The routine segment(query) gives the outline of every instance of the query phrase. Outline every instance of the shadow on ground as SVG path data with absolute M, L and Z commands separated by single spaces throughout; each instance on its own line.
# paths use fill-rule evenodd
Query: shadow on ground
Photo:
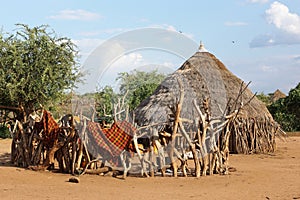
M 11 157 L 11 154 L 9 153 L 3 153 L 5 154 L 0 154 L 0 166 L 12 166 L 10 161 Z

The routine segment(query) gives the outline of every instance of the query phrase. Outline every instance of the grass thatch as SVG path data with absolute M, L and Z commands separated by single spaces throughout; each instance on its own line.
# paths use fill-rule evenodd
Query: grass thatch
M 143 101 L 134 111 L 136 123 L 140 126 L 144 126 L 163 122 L 168 124 L 159 126 L 159 132 L 168 127 L 172 127 L 173 119 L 173 114 L 172 110 L 176 105 L 180 96 L 178 83 L 176 77 L 178 77 L 182 80 L 185 96 L 181 113 L 181 117 L 186 119 L 195 120 L 198 116 L 192 102 L 196 99 L 200 108 L 204 98 L 210 98 L 211 111 L 212 117 L 221 116 L 225 110 L 229 108 L 234 109 L 236 106 L 234 102 L 240 92 L 241 84 L 245 85 L 242 80 L 237 77 L 228 70 L 220 60 L 210 53 L 206 52 L 197 52 L 190 58 L 176 71 L 165 79 L 152 95 Z M 230 150 L 234 152 L 239 152 L 249 153 L 254 151 L 257 152 L 273 151 L 275 144 L 274 138 L 276 130 L 276 125 L 271 115 L 264 104 L 255 97 L 249 104 L 245 105 L 239 115 L 240 122 L 235 124 L 231 134 L 231 141 Z M 246 102 L 253 97 L 253 93 L 247 88 L 243 93 L 238 103 Z M 190 132 L 196 131 L 197 127 L 190 123 L 186 123 L 187 129 Z M 259 129 L 251 127 L 249 123 L 253 123 Z M 243 129 L 243 131 L 238 130 Z
M 271 95 L 271 102 L 273 103 L 282 98 L 285 98 L 286 96 L 283 92 L 278 89 L 272 94 Z

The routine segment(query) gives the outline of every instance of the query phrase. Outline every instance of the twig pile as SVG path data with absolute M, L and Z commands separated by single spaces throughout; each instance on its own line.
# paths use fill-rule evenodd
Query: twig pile
M 38 115 L 30 116 L 29 121 L 23 124 L 16 120 L 15 126 L 12 132 L 13 139 L 11 149 L 11 162 L 17 166 L 26 167 L 36 170 L 53 169 L 55 158 L 58 162 L 60 171 L 66 173 L 74 173 L 76 154 L 78 146 L 78 135 L 72 123 L 72 116 L 65 117 L 66 121 L 59 126 L 48 111 L 44 110 L 40 119 Z

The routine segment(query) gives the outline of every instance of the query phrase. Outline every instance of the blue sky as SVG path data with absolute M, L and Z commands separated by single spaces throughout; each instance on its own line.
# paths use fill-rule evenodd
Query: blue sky
M 49 25 L 60 36 L 70 37 L 78 46 L 82 55 L 81 62 L 83 66 L 89 54 L 105 41 L 132 30 L 152 27 L 160 28 L 182 34 L 197 43 L 203 41 L 206 48 L 224 63 L 230 71 L 245 81 L 252 81 L 251 88 L 253 92 L 260 92 L 269 93 L 274 91 L 278 88 L 286 93 L 300 81 L 300 0 L 283 0 L 279 1 L 265 0 L 241 0 L 181 1 L 177 0 L 169 1 L 161 1 L 155 0 L 149 1 L 131 0 L 127 1 L 73 0 L 49 0 L 37 1 L 31 0 L 23 1 L 12 0 L 1 2 L 0 13 L 0 25 L 4 32 L 13 32 L 16 23 L 24 23 L 32 27 L 44 24 Z M 182 64 L 183 60 L 173 55 L 166 53 L 134 51 L 120 57 L 111 64 L 112 71 L 121 72 L 135 68 L 139 69 L 148 64 L 165 66 L 174 71 Z M 108 72 L 107 76 L 113 81 L 114 77 Z M 135 67 L 126 67 L 131 65 Z

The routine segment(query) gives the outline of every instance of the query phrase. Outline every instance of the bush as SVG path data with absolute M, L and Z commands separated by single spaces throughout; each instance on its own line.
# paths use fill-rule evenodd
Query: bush
M 11 135 L 8 128 L 4 125 L 0 125 L 0 138 L 4 138 L 3 139 L 7 138 L 11 138 Z
M 285 131 L 300 131 L 300 101 L 300 82 L 295 88 L 290 90 L 289 94 L 287 97 L 280 99 L 268 106 L 268 108 L 273 117 L 281 126 Z

